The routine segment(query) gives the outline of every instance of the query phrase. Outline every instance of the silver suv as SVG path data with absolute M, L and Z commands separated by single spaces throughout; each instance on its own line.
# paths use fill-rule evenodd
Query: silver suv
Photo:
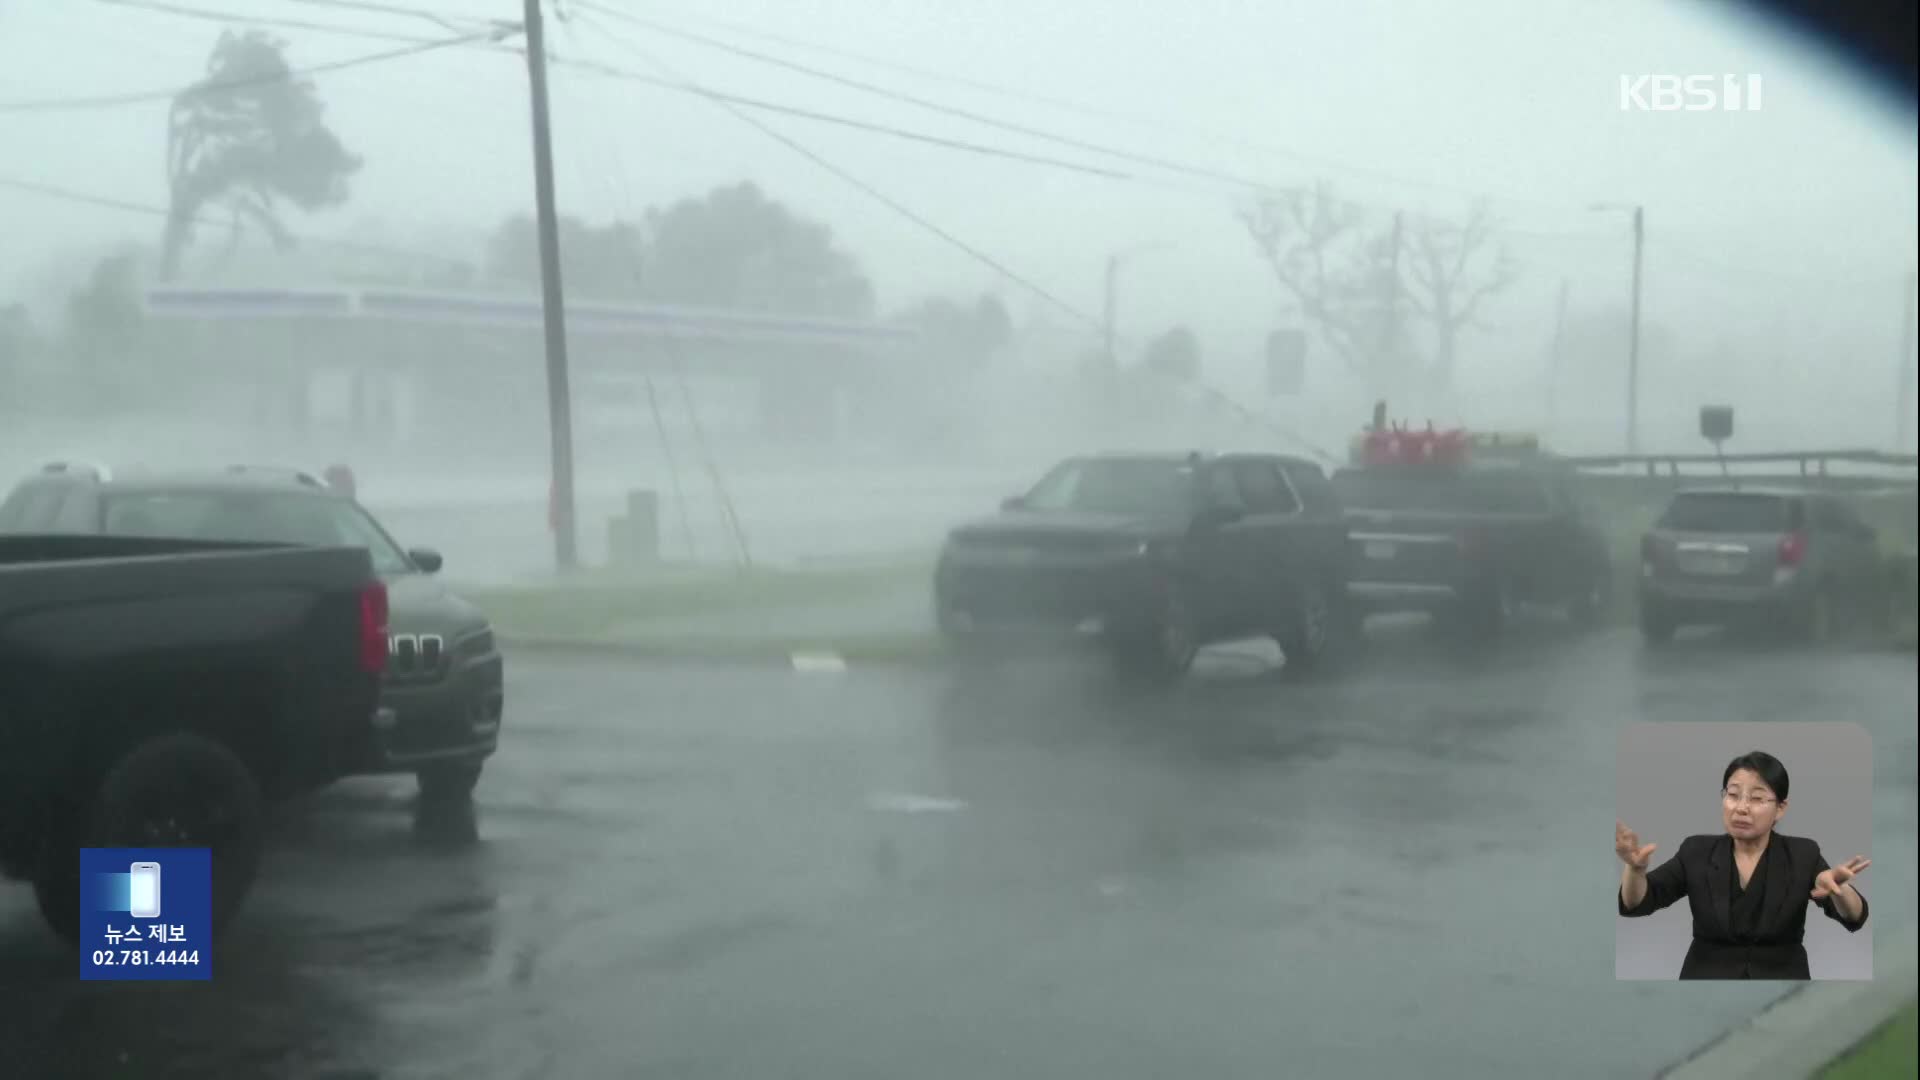
M 1680 626 L 1746 623 L 1781 629 L 1803 640 L 1822 640 L 1832 631 L 1837 617 L 1874 612 L 1881 574 L 1876 534 L 1843 499 L 1829 494 L 1790 489 L 1729 486 L 1680 492 L 1642 541 L 1639 586 L 1640 621 L 1645 638 L 1652 643 L 1666 642 Z

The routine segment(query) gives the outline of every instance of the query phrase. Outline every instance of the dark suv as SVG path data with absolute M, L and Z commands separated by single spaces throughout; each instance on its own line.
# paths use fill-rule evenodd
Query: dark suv
M 471 793 L 486 759 L 495 751 L 503 712 L 503 662 L 486 616 L 433 578 L 443 560 L 432 549 L 405 550 L 352 498 L 305 472 L 242 466 L 172 474 L 116 474 L 102 466 L 53 462 L 18 484 L 0 507 L 0 534 L 83 534 L 356 547 L 369 551 L 374 570 L 387 583 L 390 601 L 389 655 L 380 704 L 354 772 L 360 774 L 415 772 L 426 799 L 460 799 Z
M 1324 473 L 1312 462 L 1277 454 L 1108 454 L 1068 459 L 1052 469 L 1027 493 L 1006 500 L 999 515 L 953 529 L 937 566 L 934 591 L 940 628 L 950 642 L 964 649 L 1014 636 L 1079 636 L 1104 642 L 1126 673 L 1165 679 L 1182 674 L 1203 644 L 1261 635 L 1277 638 L 1293 671 L 1312 669 L 1327 659 L 1344 628 L 1347 526 Z

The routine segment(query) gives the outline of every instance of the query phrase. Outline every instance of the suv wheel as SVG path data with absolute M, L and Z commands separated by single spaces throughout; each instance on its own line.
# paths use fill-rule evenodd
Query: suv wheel
M 1575 624 L 1584 629 L 1590 629 L 1598 626 L 1610 608 L 1613 596 L 1611 573 L 1604 569 L 1596 569 L 1580 593 L 1569 603 L 1569 614 Z
M 438 763 L 422 769 L 416 774 L 422 802 L 438 804 L 465 802 L 470 799 L 482 771 L 480 763 Z
M 1671 616 L 1657 608 L 1643 602 L 1639 617 L 1640 627 L 1643 639 L 1649 645 L 1660 646 L 1668 644 L 1674 637 L 1677 627 Z
M 1833 632 L 1835 605 L 1834 591 L 1830 585 L 1823 584 L 1806 600 L 1798 611 L 1793 629 L 1795 637 L 1804 643 L 1817 645 L 1826 643 L 1831 639 Z
M 1349 617 L 1321 582 L 1310 582 L 1301 586 L 1296 595 L 1292 610 L 1284 616 L 1283 629 L 1274 635 L 1283 652 L 1286 671 L 1296 674 L 1306 674 L 1325 668 L 1330 662 L 1344 635 Z
M 1156 683 L 1175 682 L 1189 670 L 1198 652 L 1199 644 L 1190 606 L 1177 587 L 1171 589 L 1159 617 L 1150 626 L 1126 635 L 1115 642 L 1114 658 L 1123 675 Z
M 1511 604 L 1507 584 L 1496 577 L 1476 584 L 1469 589 L 1446 619 L 1449 630 L 1460 640 L 1468 644 L 1478 645 L 1491 643 L 1503 633 L 1511 615 Z

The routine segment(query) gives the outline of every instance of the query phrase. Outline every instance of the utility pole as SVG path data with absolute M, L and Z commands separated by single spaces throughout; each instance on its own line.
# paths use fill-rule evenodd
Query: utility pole
M 1895 453 L 1904 452 L 1915 405 L 1912 401 L 1915 377 L 1914 357 L 1916 325 L 1916 292 L 1920 292 L 1920 277 L 1910 273 L 1906 285 L 1905 310 L 1898 365 L 1898 390 L 1896 396 L 1896 415 L 1895 438 L 1891 451 Z
M 1560 285 L 1556 308 L 1555 328 L 1553 335 L 1546 382 L 1547 432 L 1549 439 L 1555 435 L 1557 427 L 1557 384 L 1562 372 L 1564 336 L 1570 286 L 1568 278 L 1563 277 Z
M 1121 253 L 1110 254 L 1106 264 L 1104 291 L 1103 334 L 1103 347 L 1106 363 L 1109 370 L 1117 369 L 1118 363 L 1116 341 L 1116 307 L 1117 279 Z
M 1636 205 L 1633 210 L 1633 258 L 1630 343 L 1627 397 L 1627 454 L 1632 455 L 1639 453 L 1639 375 L 1641 336 L 1642 281 L 1644 235 L 1644 206 Z
M 1395 211 L 1390 239 L 1389 259 L 1383 287 L 1385 292 L 1382 337 L 1378 362 L 1385 370 L 1384 374 L 1392 374 L 1396 350 L 1397 334 L 1399 281 L 1398 270 L 1402 245 L 1403 212 Z
M 531 92 L 532 127 L 551 445 L 550 507 L 557 565 L 563 573 L 578 566 L 570 389 L 563 285 L 561 273 L 555 188 L 552 162 L 546 60 L 541 0 L 524 0 L 524 21 Z

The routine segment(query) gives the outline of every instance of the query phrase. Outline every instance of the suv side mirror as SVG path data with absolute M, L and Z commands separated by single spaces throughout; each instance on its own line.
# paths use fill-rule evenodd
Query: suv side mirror
M 436 573 L 442 568 L 444 560 L 441 554 L 436 550 L 429 548 L 416 548 L 408 550 L 408 557 L 421 572 L 428 574 Z

